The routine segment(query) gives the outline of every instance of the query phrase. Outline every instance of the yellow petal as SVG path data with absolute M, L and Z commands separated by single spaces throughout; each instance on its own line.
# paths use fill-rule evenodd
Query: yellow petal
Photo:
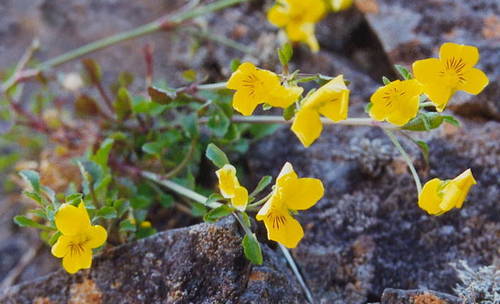
M 256 216 L 256 219 L 260 221 L 264 220 L 269 213 L 273 210 L 273 207 L 275 210 L 276 207 L 277 197 L 275 192 L 274 192 L 270 199 L 262 206 Z
M 408 99 L 404 106 L 402 106 L 397 110 L 387 116 L 387 121 L 393 124 L 398 126 L 402 126 L 409 122 L 413 118 L 417 116 L 419 108 L 419 95 L 415 96 L 415 97 Z
M 285 202 L 288 208 L 294 210 L 305 210 L 310 208 L 316 204 L 324 195 L 324 188 L 321 180 L 314 178 L 300 178 L 296 180 L 295 185 L 289 187 L 282 190 L 282 195 Z
M 447 185 L 446 185 L 442 191 L 442 200 L 439 205 L 439 208 L 444 212 L 446 212 L 450 210 L 456 206 L 458 202 L 463 196 L 461 192 L 460 188 L 456 187 L 458 186 L 452 182 L 451 182 Z
M 428 97 L 432 101 L 436 107 L 437 111 L 440 112 L 444 111 L 445 107 L 446 107 L 448 102 L 455 92 L 455 90 L 444 85 L 436 84 L 429 84 L 423 86 L 424 92 Z
M 439 178 L 434 178 L 426 183 L 423 188 L 421 193 L 420 193 L 418 202 L 418 206 L 427 212 L 432 215 L 438 215 L 442 213 L 442 210 L 439 205 L 440 205 L 442 199 L 439 195 L 438 190 L 442 182 Z
M 336 98 L 330 102 L 326 102 L 323 106 L 319 108 L 319 112 L 326 117 L 330 119 L 335 122 L 341 121 L 347 119 L 348 114 L 349 100 L 349 90 L 343 90 L 338 93 Z
M 68 252 L 71 239 L 72 238 L 62 235 L 61 235 L 51 249 L 51 253 L 56 257 L 61 258 L 65 256 Z
M 233 101 L 232 105 L 234 109 L 241 113 L 243 115 L 247 116 L 252 115 L 253 112 L 258 105 L 259 104 L 258 100 L 257 100 L 253 97 L 252 96 L 250 91 L 245 89 L 240 89 L 235 93 L 233 97 Z
M 438 111 L 442 111 L 454 93 L 453 88 L 449 87 L 441 75 L 445 69 L 444 66 L 440 60 L 435 58 L 431 58 L 429 59 L 414 61 L 413 68 L 414 76 L 423 86 L 423 91 L 436 106 Z
M 233 207 L 240 211 L 245 211 L 248 201 L 248 190 L 245 188 L 241 186 L 237 187 L 236 187 L 234 192 L 234 196 L 231 200 L 231 205 L 232 203 Z
M 300 240 L 303 238 L 304 234 L 303 230 L 299 222 L 292 217 L 288 212 L 274 212 L 269 214 L 265 217 L 264 221 L 267 231 L 268 239 L 278 242 L 289 248 L 295 248 Z
M 235 72 L 233 72 L 226 85 L 227 88 L 230 89 L 236 90 L 242 87 L 243 83 L 243 81 L 247 78 L 249 74 L 254 73 L 258 70 L 257 69 L 252 63 L 248 62 L 243 62 L 238 68 Z
M 298 10 L 302 13 L 303 20 L 307 22 L 316 23 L 322 19 L 327 11 L 327 6 L 323 0 L 310 0 L 306 1 L 302 0 L 294 0 L 295 4 L 296 3 L 300 5 L 296 5 Z
M 82 269 L 87 269 L 91 267 L 92 259 L 92 251 L 89 249 L 85 249 L 77 252 L 75 250 L 71 253 L 64 256 L 62 263 L 64 268 L 68 273 L 73 274 Z
M 219 188 L 222 195 L 226 198 L 230 198 L 234 197 L 236 187 L 240 187 L 239 182 L 236 176 L 236 168 L 230 164 L 226 164 L 220 169 L 215 172 L 217 176 L 219 181 Z
M 473 185 L 477 184 L 477 182 L 473 176 L 472 172 L 469 168 L 450 182 L 453 183 L 461 190 L 461 194 L 457 199 L 455 203 L 455 207 L 457 208 L 461 208 L 467 196 L 470 189 Z
M 277 187 L 283 187 L 287 186 L 290 182 L 290 181 L 294 181 L 298 179 L 298 177 L 294 170 L 292 165 L 290 162 L 286 162 L 284 166 L 282 168 L 277 178 L 276 183 Z
M 90 225 L 90 221 L 87 212 L 82 201 L 78 208 L 74 206 L 67 204 L 61 205 L 58 211 L 55 216 L 55 223 L 58 230 L 64 235 L 75 235 L 87 230 Z
M 459 85 L 458 90 L 462 90 L 470 94 L 476 95 L 482 92 L 483 89 L 489 84 L 489 80 L 485 73 L 478 69 L 473 68 L 464 73 L 465 82 Z
M 283 3 L 283 1 L 277 1 L 279 2 L 275 5 L 268 11 L 267 16 L 268 21 L 272 24 L 278 27 L 282 27 L 286 25 L 289 21 L 290 20 L 290 16 L 288 13 L 288 5 L 287 3 Z
M 306 23 L 302 24 L 301 28 L 304 33 L 304 39 L 303 41 L 308 45 L 312 52 L 316 53 L 320 50 L 319 44 L 315 35 L 315 24 L 313 23 Z
M 439 56 L 442 62 L 445 62 L 453 58 L 460 60 L 466 64 L 466 68 L 470 68 L 477 64 L 479 57 L 479 52 L 477 48 L 473 46 L 469 46 L 452 43 L 444 43 L 440 49 Z
M 291 129 L 296 135 L 305 147 L 309 147 L 320 135 L 322 131 L 323 127 L 321 122 L 319 113 L 316 110 L 304 107 L 298 111 L 292 124 Z
M 291 87 L 285 87 L 280 85 L 270 92 L 270 96 L 266 103 L 274 107 L 287 108 L 295 102 L 301 95 L 303 91 L 303 88 L 297 86 Z
M 94 225 L 96 226 L 91 226 L 91 228 L 87 231 L 87 235 L 88 241 L 84 245 L 91 249 L 100 247 L 104 244 L 107 238 L 107 232 L 103 227 L 99 225 Z

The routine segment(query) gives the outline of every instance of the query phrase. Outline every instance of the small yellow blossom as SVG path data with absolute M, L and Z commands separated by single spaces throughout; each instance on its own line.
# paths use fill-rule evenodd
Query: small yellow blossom
M 276 26 L 284 29 L 290 41 L 295 42 L 304 42 L 309 45 L 309 46 L 313 52 L 317 52 L 319 49 L 319 45 L 315 35 L 315 24 L 320 21 L 327 11 L 327 8 L 323 0 L 310 0 L 306 1 L 302 0 L 278 0 L 274 6 L 268 11 L 268 18 L 269 22 Z
M 149 221 L 143 221 L 143 223 L 142 221 L 140 225 L 141 227 L 142 228 L 151 228 L 152 226 L 151 222 Z
M 353 0 L 330 0 L 331 6 L 333 11 L 336 12 L 343 10 L 345 10 L 351 7 L 353 3 Z
M 419 82 L 414 79 L 401 81 L 397 80 L 392 82 L 376 90 L 376 92 L 372 95 L 370 100 L 372 105 L 369 111 L 370 116 L 374 119 L 380 121 L 386 120 L 391 123 L 400 126 L 405 125 L 408 121 L 417 116 L 419 108 L 419 97 L 422 93 L 422 88 Z
M 444 43 L 440 49 L 439 58 L 432 58 L 416 61 L 413 65 L 413 70 L 415 78 L 422 83 L 424 92 L 435 105 L 438 111 L 443 111 L 452 95 L 457 91 L 463 91 L 475 95 L 479 94 L 489 83 L 488 77 L 480 70 L 474 67 L 479 59 L 479 52 L 476 47 L 456 44 L 452 43 Z
M 336 122 L 346 119 L 348 114 L 349 96 L 350 90 L 346 87 L 342 74 L 333 79 L 313 93 L 305 100 L 296 115 L 293 123 L 291 129 L 294 132 L 305 147 L 309 147 L 320 135 L 323 127 L 320 118 L 320 114 Z
M 220 191 L 223 197 L 231 199 L 231 203 L 233 207 L 241 211 L 245 211 L 248 201 L 248 193 L 247 189 L 241 186 L 236 176 L 236 171 L 235 167 L 227 163 L 224 167 L 216 171 L 216 174 L 218 178 Z
M 461 208 L 471 187 L 477 183 L 472 174 L 471 170 L 469 169 L 464 172 L 452 180 L 445 180 L 445 181 L 435 178 L 427 182 L 424 186 L 420 194 L 418 203 L 419 207 L 423 209 L 432 215 L 440 215 L 454 208 Z
M 291 212 L 298 210 L 305 210 L 310 208 L 323 197 L 324 189 L 322 182 L 318 179 L 312 178 L 298 178 L 297 174 L 295 173 L 291 164 L 287 162 L 282 169 L 277 179 L 277 181 L 270 198 L 264 205 L 257 214 L 256 219 L 260 221 L 264 221 L 268 234 L 268 239 L 278 242 L 289 248 L 294 248 L 302 238 L 304 234 L 302 227 L 298 221 L 292 217 Z
M 78 207 L 68 204 L 61 205 L 55 217 L 55 225 L 62 235 L 58 239 L 56 243 L 52 246 L 52 254 L 57 257 L 62 259 L 62 265 L 67 272 L 72 274 L 81 269 L 87 269 L 91 267 L 92 259 L 92 249 L 97 248 L 104 244 L 107 238 L 107 232 L 101 225 L 91 225 L 90 219 L 84 204 L 82 200 Z
M 237 90 L 233 97 L 233 108 L 242 114 L 247 116 L 252 114 L 255 109 L 259 104 L 266 103 L 274 107 L 286 108 L 295 102 L 302 94 L 303 88 L 297 86 L 291 87 L 286 87 L 281 85 L 279 77 L 273 72 L 257 68 L 252 63 L 246 62 L 238 67 L 237 71 L 234 72 L 227 83 L 227 88 Z

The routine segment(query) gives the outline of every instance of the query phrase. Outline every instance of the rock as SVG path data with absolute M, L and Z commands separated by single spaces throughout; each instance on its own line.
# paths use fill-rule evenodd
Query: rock
M 389 289 L 385 289 L 382 297 L 381 304 L 445 304 L 461 304 L 464 302 L 457 297 L 450 295 L 430 290 L 409 290 Z
M 404 162 L 380 129 L 361 127 L 333 126 L 326 128 L 318 142 L 307 149 L 303 148 L 293 134 L 287 130 L 283 130 L 252 147 L 249 164 L 254 176 L 271 175 L 275 176 L 286 161 L 290 161 L 300 176 L 314 177 L 322 179 L 326 189 L 325 198 L 311 209 L 298 214 L 305 231 L 305 237 L 293 253 L 311 289 L 321 303 L 364 303 L 368 301 L 378 301 L 385 287 L 411 289 L 424 287 L 449 293 L 458 280 L 449 263 L 463 258 L 473 265 L 490 265 L 498 255 L 500 223 L 495 215 L 500 212 L 497 200 L 499 196 L 498 181 L 500 177 L 500 124 L 495 122 L 480 125 L 466 120 L 462 129 L 444 127 L 422 138 L 430 144 L 430 171 L 425 167 L 422 157 L 413 144 L 403 140 L 417 167 L 424 182 L 434 177 L 452 178 L 470 167 L 479 183 L 473 188 L 463 208 L 437 217 L 428 215 L 417 206 L 416 188 Z
M 0 293 L 0 302 L 5 303 L 258 303 L 304 303 L 300 287 L 294 280 L 293 274 L 288 271 L 285 264 L 270 250 L 264 246 L 265 263 L 260 266 L 252 266 L 244 258 L 240 244 L 241 240 L 233 220 L 227 219 L 215 225 L 202 224 L 160 233 L 148 238 L 112 249 L 95 258 L 91 269 L 70 276 L 62 270 L 28 283 L 17 285 Z
M 497 68 L 500 57 L 500 18 L 500 7 L 496 0 L 478 0 L 474 1 L 462 0 L 427 0 L 417 1 L 395 0 L 362 0 L 359 8 L 363 8 L 363 3 L 371 2 L 371 9 L 365 9 L 365 14 L 368 22 L 380 40 L 392 63 L 410 65 L 416 60 L 436 56 L 440 45 L 445 42 L 452 42 L 476 46 L 480 49 L 481 57 L 477 67 L 481 69 L 489 76 L 490 84 L 481 95 L 475 96 L 459 93 L 450 104 L 449 108 L 464 116 L 500 119 L 500 73 Z

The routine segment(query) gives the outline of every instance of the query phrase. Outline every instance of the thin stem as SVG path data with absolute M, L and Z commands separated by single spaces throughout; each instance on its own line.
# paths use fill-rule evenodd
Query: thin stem
M 223 36 L 217 35 L 207 31 L 202 31 L 198 29 L 188 28 L 183 31 L 185 31 L 194 36 L 205 39 L 214 41 L 226 46 L 237 50 L 245 54 L 249 54 L 252 52 L 250 48 L 238 42 Z
M 420 194 L 422 190 L 422 185 L 420 179 L 416 170 L 410 157 L 404 149 L 397 138 L 392 131 L 388 130 L 384 130 L 387 135 L 401 154 L 408 165 L 412 174 L 414 180 L 418 191 L 418 194 Z
M 166 174 L 164 176 L 165 179 L 169 179 L 176 176 L 179 173 L 187 166 L 193 155 L 197 141 L 193 140 L 186 155 L 183 159 L 176 167 Z
M 141 171 L 140 174 L 141 176 L 157 183 L 164 186 L 172 191 L 184 196 L 197 202 L 207 206 L 207 207 L 214 208 L 220 207 L 222 204 L 218 202 L 213 202 L 206 204 L 208 198 L 192 190 L 166 179 L 163 177 L 154 173 L 146 171 Z
M 34 39 L 31 44 L 22 56 L 16 65 L 15 69 L 10 78 L 6 80 L 5 85 L 5 86 L 9 88 L 13 85 L 14 85 L 16 80 L 19 76 L 19 75 L 26 66 L 32 57 L 36 50 L 38 50 L 40 43 L 38 39 Z M 4 90 L 5 93 L 8 90 Z
M 95 41 L 56 57 L 41 63 L 34 69 L 26 71 L 20 71 L 17 76 L 10 81 L 5 83 L 2 87 L 2 91 L 6 91 L 20 80 L 33 77 L 43 71 L 57 66 L 80 57 L 119 43 L 146 35 L 161 30 L 170 30 L 175 28 L 181 23 L 185 21 L 202 15 L 220 10 L 227 7 L 248 1 L 246 0 L 219 0 L 219 1 L 202 6 L 177 13 L 173 15 L 165 15 L 154 21 L 138 27 L 132 30 L 123 32 L 118 34 Z
M 273 192 L 272 192 L 260 200 L 256 202 L 252 203 L 247 206 L 248 209 L 251 209 L 259 206 L 263 204 L 268 201 L 271 196 L 272 196 Z
M 379 127 L 383 129 L 398 129 L 398 127 L 385 123 L 377 121 L 370 118 L 349 118 L 343 121 L 335 122 L 327 118 L 321 118 L 321 122 L 326 125 L 333 124 L 338 125 L 361 126 L 366 126 Z M 237 115 L 232 116 L 232 122 L 239 123 L 248 123 L 271 124 L 291 124 L 294 120 L 285 120 L 282 116 L 267 115 L 245 116 Z M 202 118 L 198 121 L 201 123 L 205 123 L 208 122 L 208 118 Z
M 234 212 L 232 212 L 232 214 L 237 220 L 247 235 L 252 236 L 253 234 L 253 233 L 250 229 L 243 221 L 240 217 L 238 213 Z
M 314 304 L 315 302 L 311 292 L 304 280 L 292 256 L 289 251 L 286 247 L 279 243 L 278 242 L 279 247 L 284 255 L 288 263 L 298 280 L 303 289 L 308 300 L 310 304 Z
M 435 106 L 433 102 L 429 101 L 428 102 L 424 102 L 420 104 L 420 108 Z

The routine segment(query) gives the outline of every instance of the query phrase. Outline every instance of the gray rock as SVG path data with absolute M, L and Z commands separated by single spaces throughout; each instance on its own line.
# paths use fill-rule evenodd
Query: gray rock
M 499 123 L 491 122 L 483 125 L 465 122 L 464 129 L 447 128 L 433 132 L 424 138 L 430 145 L 430 170 L 424 166 L 422 157 L 414 146 L 403 140 L 415 161 L 420 174 L 424 182 L 434 177 L 452 178 L 470 167 L 479 183 L 473 188 L 463 208 L 437 217 L 429 216 L 417 206 L 416 188 L 404 162 L 380 129 L 360 127 L 334 126 L 326 129 L 317 143 L 305 150 L 287 129 L 252 147 L 250 166 L 256 176 L 267 174 L 276 175 L 285 161 L 290 161 L 300 176 L 314 177 L 322 179 L 326 189 L 325 197 L 312 209 L 299 213 L 298 217 L 305 230 L 305 237 L 293 253 L 314 293 L 322 303 L 364 303 L 368 301 L 377 301 L 386 287 L 411 289 L 423 287 L 451 293 L 458 279 L 448 262 L 464 259 L 475 265 L 490 265 L 498 255 L 500 223 L 495 215 L 500 213 L 498 204 L 499 190 L 498 185 L 500 164 Z
M 157 234 L 149 238 L 108 250 L 95 259 L 91 269 L 70 276 L 62 270 L 28 283 L 17 285 L 0 293 L 0 302 L 5 303 L 304 303 L 300 287 L 295 281 L 283 262 L 268 248 L 264 247 L 265 263 L 260 266 L 251 266 L 244 257 L 240 246 L 241 240 L 234 221 L 229 219 L 215 225 L 201 224 L 186 228 L 177 229 Z
M 432 0 L 411 1 L 401 0 L 374 0 L 372 1 L 359 1 L 373 3 L 372 9 L 365 11 L 368 22 L 380 40 L 385 51 L 393 63 L 410 65 L 416 60 L 436 56 L 440 45 L 445 42 L 452 42 L 473 45 L 479 48 L 481 57 L 478 67 L 484 71 L 489 77 L 490 83 L 483 93 L 477 96 L 458 94 L 450 104 L 449 108 L 462 115 L 471 117 L 478 116 L 500 120 L 500 85 L 500 73 L 496 67 L 500 61 L 500 35 L 499 26 L 500 6 L 498 1 L 492 0 L 442 0 L 438 1 Z

